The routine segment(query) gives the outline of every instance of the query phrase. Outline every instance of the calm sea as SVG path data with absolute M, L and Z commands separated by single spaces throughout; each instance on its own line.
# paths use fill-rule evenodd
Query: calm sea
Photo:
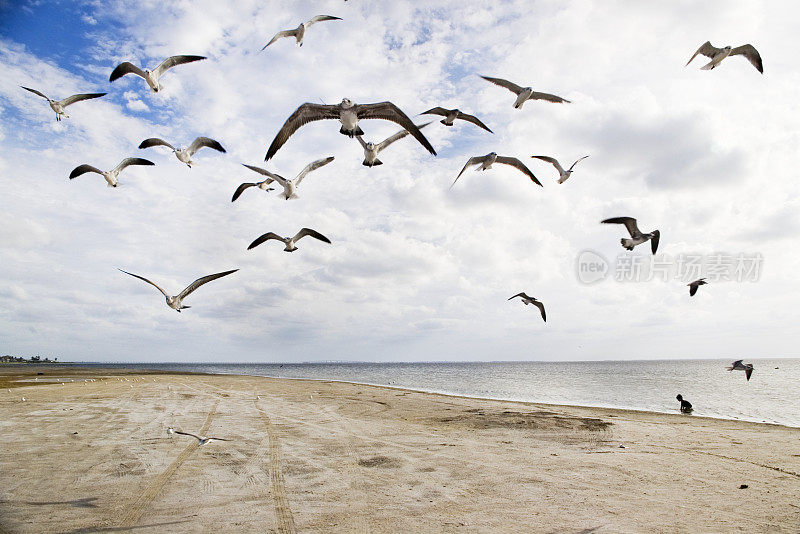
M 584 362 L 364 363 L 206 364 L 191 363 L 125 364 L 94 364 L 100 366 L 263 376 L 346 381 L 476 397 L 558 404 L 632 409 L 668 413 L 678 413 L 679 404 L 675 397 L 679 392 L 694 405 L 694 415 L 772 423 L 800 427 L 800 359 L 745 359 L 754 364 L 754 372 L 749 383 L 741 371 L 726 372 L 729 360 L 613 361 Z

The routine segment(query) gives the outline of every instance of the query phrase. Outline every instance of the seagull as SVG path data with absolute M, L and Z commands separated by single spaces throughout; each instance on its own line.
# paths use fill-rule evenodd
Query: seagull
M 268 177 L 264 181 L 257 183 L 244 183 L 240 185 L 234 193 L 231 202 L 235 201 L 247 188 L 256 186 L 263 190 L 272 190 L 272 188 L 265 187 L 274 181 L 281 185 L 284 189 L 281 196 L 287 200 L 299 198 L 295 191 L 307 174 L 333 161 L 335 157 L 331 156 L 329 157 L 320 159 L 308 164 L 293 180 L 288 180 L 279 175 L 258 167 L 247 165 L 243 165 L 252 170 Z
M 102 171 L 92 165 L 84 164 L 80 165 L 71 171 L 69 178 L 71 180 L 79 176 L 88 172 L 93 172 L 102 175 L 107 182 L 109 187 L 118 187 L 119 183 L 116 178 L 122 170 L 131 165 L 143 165 L 152 166 L 156 164 L 146 159 L 129 157 L 124 159 L 111 171 Z
M 498 78 L 493 78 L 485 76 L 480 76 L 485 80 L 510 90 L 516 94 L 517 98 L 514 104 L 514 109 L 520 109 L 525 101 L 530 100 L 545 100 L 556 103 L 571 103 L 570 101 L 551 94 L 533 91 L 532 87 L 521 87 L 509 81 Z
M 220 143 L 213 139 L 206 137 L 198 137 L 185 149 L 177 149 L 167 142 L 159 138 L 150 138 L 146 139 L 139 145 L 138 149 L 143 149 L 155 146 L 165 146 L 172 150 L 179 161 L 187 164 L 191 168 L 194 163 L 191 159 L 194 154 L 203 147 L 208 147 L 223 153 L 227 152 Z
M 307 235 L 330 244 L 331 242 L 327 237 L 312 229 L 306 228 L 302 228 L 299 232 L 292 237 L 282 237 L 272 232 L 268 232 L 262 235 L 255 240 L 248 246 L 248 251 L 254 248 L 268 240 L 272 239 L 282 241 L 286 244 L 284 251 L 289 252 L 297 251 L 296 242 Z
M 491 133 L 494 133 L 487 126 L 476 117 L 472 115 L 466 114 L 457 109 L 447 109 L 440 107 L 435 107 L 421 114 L 431 114 L 440 115 L 446 117 L 440 121 L 440 122 L 446 126 L 453 126 L 454 120 L 461 119 L 470 122 Z
M 622 238 L 621 243 L 624 248 L 631 251 L 635 246 L 650 240 L 652 253 L 655 254 L 657 250 L 660 238 L 660 230 L 655 230 L 650 233 L 644 234 L 639 230 L 635 218 L 629 217 L 616 217 L 601 221 L 601 223 L 612 224 L 624 224 L 630 234 L 632 239 Z
M 728 371 L 736 370 L 740 370 L 745 371 L 747 381 L 749 381 L 753 370 L 753 365 L 749 363 L 747 364 L 743 364 L 743 360 L 736 360 L 729 366 L 727 368 Z
M 141 276 L 119 269 L 124 273 L 130 275 L 146 282 L 157 288 L 166 298 L 166 303 L 170 308 L 174 309 L 180 313 L 182 309 L 187 309 L 191 307 L 182 305 L 182 300 L 184 299 L 201 286 L 209 282 L 236 272 L 238 269 L 231 270 L 219 273 L 209 275 L 199 278 L 193 282 L 180 293 L 175 296 L 169 296 L 161 287 L 149 280 Z
M 508 299 L 509 301 L 516 297 L 520 297 L 523 303 L 526 305 L 532 304 L 539 308 L 543 321 L 547 322 L 546 321 L 546 316 L 545 309 L 543 303 L 539 301 L 535 298 L 527 295 L 524 291 L 513 296 Z
M 295 29 L 284 30 L 279 32 L 261 49 L 262 51 L 279 39 L 285 37 L 295 37 L 298 46 L 302 46 L 306 29 L 317 22 L 335 20 L 342 20 L 341 18 L 328 15 L 318 15 L 307 21 L 302 23 Z
M 51 108 L 56 114 L 56 120 L 60 121 L 62 117 L 69 118 L 64 109 L 67 106 L 80 101 L 102 97 L 108 93 L 99 93 L 79 94 L 73 95 L 59 101 L 53 100 L 37 90 L 21 86 L 21 88 L 40 96 L 47 100 Z
M 573 163 L 568 170 L 565 170 L 556 159 L 548 156 L 530 156 L 533 158 L 539 159 L 550 163 L 554 166 L 559 173 L 560 177 L 558 183 L 560 184 L 566 181 L 571 175 L 573 171 L 574 166 L 579 162 L 584 159 L 590 157 L 587 155 L 580 158 Z
M 365 158 L 361 165 L 371 167 L 384 164 L 377 158 L 378 153 L 379 153 L 393 143 L 403 138 L 409 134 L 409 130 L 401 130 L 383 141 L 379 143 L 365 142 L 364 141 L 361 135 L 355 135 L 364 150 L 364 156 Z M 429 122 L 416 126 L 420 130 L 431 123 Z
M 110 75 L 109 82 L 113 82 L 118 79 L 128 74 L 134 74 L 144 79 L 153 92 L 157 92 L 163 88 L 158 80 L 167 70 L 175 66 L 196 61 L 208 59 L 206 57 L 191 55 L 178 55 L 167 58 L 153 71 L 143 70 L 129 62 L 124 62 L 116 66 Z
M 707 283 L 704 278 L 697 279 L 699 280 L 694 281 L 686 285 L 690 288 L 689 291 L 690 296 L 694 296 L 696 293 L 700 285 L 706 285 Z
M 229 439 L 212 437 L 202 437 L 195 434 L 181 431 L 174 431 L 175 434 L 185 435 L 193 437 L 198 440 L 198 446 L 201 446 L 212 441 L 230 441 Z
M 750 44 L 741 45 L 735 48 L 728 46 L 721 48 L 716 48 L 708 40 L 698 49 L 687 63 L 686 66 L 697 56 L 701 54 L 712 59 L 710 62 L 702 67 L 701 70 L 712 70 L 720 64 L 727 56 L 740 55 L 745 56 L 748 60 L 759 72 L 763 74 L 763 66 L 761 57 L 758 51 Z
M 499 156 L 494 151 L 484 156 L 476 156 L 469 159 L 462 170 L 456 178 L 451 187 L 452 188 L 458 179 L 470 165 L 481 165 L 474 170 L 488 170 L 494 163 L 498 163 L 510 165 L 516 168 L 525 174 L 535 183 L 542 186 L 538 179 L 533 174 L 519 159 L 513 157 Z
M 332 105 L 309 103 L 302 104 L 286 121 L 271 144 L 265 157 L 265 161 L 271 159 L 292 134 L 304 125 L 310 122 L 325 119 L 338 119 L 341 123 L 340 133 L 352 137 L 365 134 L 358 124 L 360 119 L 382 119 L 395 122 L 410 132 L 431 154 L 436 155 L 435 150 L 407 115 L 395 105 L 389 101 L 369 104 L 355 104 L 349 98 L 344 98 L 340 104 Z

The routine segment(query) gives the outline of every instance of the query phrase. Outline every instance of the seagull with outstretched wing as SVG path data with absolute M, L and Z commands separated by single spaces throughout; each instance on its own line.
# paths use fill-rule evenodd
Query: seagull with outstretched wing
M 202 446 L 213 441 L 231 441 L 225 438 L 209 437 L 199 436 L 195 434 L 187 432 L 182 431 L 174 430 L 174 434 L 185 435 L 192 437 L 198 440 L 198 446 Z
M 409 134 L 409 131 L 404 129 L 396 133 L 379 143 L 365 142 L 360 134 L 356 136 L 356 137 L 364 150 L 364 158 L 362 165 L 370 167 L 384 164 L 377 157 L 380 152 L 395 142 L 405 137 Z M 430 122 L 417 125 L 420 130 L 430 124 Z
M 56 114 L 56 120 L 60 121 L 62 117 L 69 118 L 64 109 L 68 106 L 77 102 L 102 97 L 108 93 L 99 93 L 77 94 L 68 97 L 58 101 L 50 98 L 44 94 L 37 90 L 22 86 L 20 87 L 41 97 L 47 100 L 51 108 Z
M 743 55 L 759 72 L 763 74 L 763 65 L 761 57 L 758 51 L 751 44 L 747 44 L 736 47 L 726 46 L 722 48 L 714 47 L 708 40 L 697 50 L 687 63 L 686 66 L 698 55 L 704 55 L 712 60 L 701 68 L 701 70 L 712 70 L 720 64 L 726 57 L 737 55 Z
M 567 180 L 571 175 L 576 164 L 584 159 L 590 157 L 587 155 L 582 157 L 577 160 L 570 166 L 568 170 L 565 170 L 555 158 L 547 156 L 530 156 L 533 158 L 539 159 L 547 162 L 552 164 L 556 169 L 559 173 L 560 177 L 558 183 L 560 184 Z
M 651 241 L 651 248 L 652 254 L 656 254 L 660 238 L 660 231 L 658 230 L 648 233 L 644 233 L 639 230 L 636 219 L 631 217 L 616 217 L 601 221 L 601 223 L 610 224 L 623 224 L 631 235 L 631 239 L 625 238 L 621 238 L 621 243 L 624 248 L 632 251 L 634 247 L 644 242 Z
M 524 291 L 513 296 L 508 299 L 509 301 L 519 296 L 525 305 L 531 304 L 539 308 L 543 321 L 547 322 L 546 321 L 546 315 L 545 308 L 542 302 L 538 301 L 535 297 L 528 296 Z
M 318 22 L 336 20 L 342 20 L 341 18 L 328 15 L 318 15 L 307 21 L 302 23 L 295 29 L 284 30 L 279 32 L 261 49 L 262 51 L 279 39 L 286 37 L 295 37 L 297 46 L 302 46 L 306 29 L 310 26 Z
M 196 138 L 186 149 L 176 148 L 165 140 L 158 138 L 149 138 L 142 141 L 138 148 L 143 149 L 155 146 L 164 146 L 172 150 L 178 160 L 186 164 L 191 168 L 194 163 L 191 158 L 200 149 L 206 147 L 213 149 L 222 153 L 226 153 L 225 148 L 216 140 L 206 137 L 201 137 Z
M 283 237 L 273 232 L 268 232 L 260 236 L 256 239 L 248 246 L 248 251 L 269 240 L 275 240 L 282 241 L 285 245 L 284 251 L 291 252 L 297 250 L 296 242 L 305 236 L 309 236 L 319 240 L 330 244 L 331 242 L 327 237 L 312 229 L 308 228 L 303 228 L 292 237 Z
M 435 107 L 421 114 L 432 114 L 446 117 L 440 121 L 440 122 L 446 126 L 453 126 L 455 120 L 458 119 L 464 120 L 470 122 L 487 131 L 493 133 L 486 125 L 475 116 L 464 113 L 457 109 L 446 109 L 442 107 Z
M 219 273 L 209 275 L 199 278 L 186 287 L 182 292 L 175 296 L 170 296 L 159 286 L 150 280 L 141 276 L 119 269 L 122 272 L 139 279 L 153 286 L 163 294 L 166 300 L 166 304 L 180 313 L 182 309 L 187 309 L 191 306 L 183 306 L 182 301 L 198 288 L 207 283 L 217 279 L 231 274 L 238 271 L 238 269 L 231 270 Z
M 484 79 L 496 85 L 506 88 L 517 95 L 514 105 L 514 109 L 520 109 L 526 100 L 543 100 L 555 103 L 571 103 L 570 101 L 552 94 L 534 91 L 531 87 L 522 87 L 514 83 L 504 79 L 481 76 Z
M 499 156 L 494 151 L 484 156 L 476 156 L 469 159 L 450 187 L 452 188 L 461 175 L 465 172 L 468 167 L 472 165 L 480 165 L 474 169 L 477 171 L 490 169 L 493 163 L 505 164 L 514 167 L 522 172 L 538 185 L 542 186 L 541 182 L 533 174 L 519 159 L 513 157 Z
M 118 79 L 128 74 L 133 74 L 144 79 L 153 92 L 159 92 L 162 88 L 159 82 L 159 78 L 168 70 L 175 66 L 206 59 L 206 57 L 193 55 L 176 55 L 166 59 L 157 67 L 153 70 L 144 70 L 129 62 L 124 62 L 116 66 L 109 77 L 109 82 L 113 82 Z
M 117 178 L 121 171 L 132 165 L 139 165 L 152 166 L 156 164 L 146 159 L 129 157 L 122 160 L 115 168 L 110 171 L 103 171 L 89 164 L 84 164 L 80 165 L 71 171 L 69 178 L 71 180 L 79 176 L 88 172 L 97 173 L 104 177 L 109 187 L 118 187 L 120 183 Z
M 697 292 L 699 286 L 702 285 L 706 285 L 707 283 L 704 278 L 700 278 L 700 279 L 694 281 L 686 285 L 689 287 L 689 294 L 690 296 L 694 296 Z
M 739 370 L 744 371 L 746 376 L 747 381 L 749 381 L 753 370 L 753 366 L 751 363 L 743 364 L 743 360 L 736 360 L 729 366 L 727 368 L 728 371 Z

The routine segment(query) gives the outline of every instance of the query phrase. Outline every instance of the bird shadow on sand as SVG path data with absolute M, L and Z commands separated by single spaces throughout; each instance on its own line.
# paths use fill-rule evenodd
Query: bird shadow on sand
M 108 532 L 127 532 L 142 529 L 160 527 L 184 523 L 188 522 L 188 520 L 183 520 L 181 521 L 174 521 L 141 525 L 126 527 L 87 527 L 64 532 L 61 534 L 86 534 Z
M 4 500 L 0 500 L 0 503 L 7 504 L 19 504 L 33 506 L 68 505 L 77 508 L 96 508 L 99 506 L 93 502 L 98 500 L 97 496 L 79 499 L 62 501 L 26 501 Z

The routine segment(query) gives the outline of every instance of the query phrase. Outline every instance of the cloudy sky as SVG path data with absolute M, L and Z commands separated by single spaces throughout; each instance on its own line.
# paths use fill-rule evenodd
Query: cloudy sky
M 0 354 L 46 355 L 69 361 L 564 360 L 797 356 L 800 227 L 797 38 L 795 2 L 497 1 L 272 1 L 256 0 L 19 2 L 0 0 L 0 237 Z M 359 143 L 338 133 L 339 123 L 324 120 L 302 127 L 267 165 L 265 151 L 285 119 L 303 102 L 338 103 L 344 96 L 361 103 L 391 100 L 412 117 L 433 106 L 456 107 L 479 116 L 495 135 L 464 122 L 448 129 L 436 121 L 423 131 L 439 153 L 435 158 L 410 137 L 381 154 L 384 166 L 364 168 Z M 619 244 L 624 228 L 598 223 L 613 216 L 635 216 L 644 230 L 661 229 L 660 261 L 674 272 L 651 280 L 617 281 L 619 265 L 651 261 L 648 244 L 627 253 Z M 236 186 L 257 177 L 240 164 L 261 165 L 290 178 L 312 160 L 333 155 L 336 161 L 307 176 L 293 202 L 251 188 L 231 204 Z M 760 258 L 756 276 L 715 281 L 690 299 L 680 262 L 726 258 L 726 269 L 738 258 Z M 125 60 L 151 69 L 173 54 L 199 54 L 209 59 L 169 70 L 157 95 L 133 75 L 108 83 L 113 66 Z M 729 58 L 713 71 L 701 71 L 705 57 L 684 64 L 706 39 L 718 46 L 753 43 L 764 57 L 764 76 L 741 57 Z M 175 294 L 198 276 L 238 267 L 238 272 L 192 293 L 182 314 L 169 309 L 156 289 L 117 271 L 117 267 L 146 276 Z M 468 158 L 493 151 L 522 159 L 545 185 L 541 189 L 509 166 L 464 174 L 452 190 L 448 188 Z M 184 147 L 199 134 L 218 139 L 228 152 L 200 151 L 191 170 L 164 148 L 137 149 L 143 139 L 157 136 Z M 108 170 L 128 155 L 150 158 L 157 166 L 128 168 L 116 190 L 92 173 L 68 181 L 70 170 L 84 162 Z M 569 98 L 571 105 L 530 101 L 515 111 L 511 92 L 480 79 L 482 73 Z M 290 235 L 306 225 L 331 237 L 332 245 L 306 238 L 291 255 L 274 241 L 247 252 L 247 244 L 267 230 Z M 68 107 L 71 118 L 58 122 L 45 101 L 19 87 L 33 87 L 56 99 L 83 92 L 108 92 L 108 96 Z M 273 34 L 321 13 L 343 18 L 311 27 L 301 48 L 286 38 L 259 52 Z M 587 285 L 576 276 L 582 251 L 609 262 L 606 278 Z M 556 170 L 530 155 L 552 155 L 567 164 L 589 153 L 567 182 L 558 186 Z M 367 140 L 380 141 L 399 129 L 392 122 L 364 121 Z M 523 290 L 547 306 L 548 322 L 543 324 L 537 310 L 507 298 Z

